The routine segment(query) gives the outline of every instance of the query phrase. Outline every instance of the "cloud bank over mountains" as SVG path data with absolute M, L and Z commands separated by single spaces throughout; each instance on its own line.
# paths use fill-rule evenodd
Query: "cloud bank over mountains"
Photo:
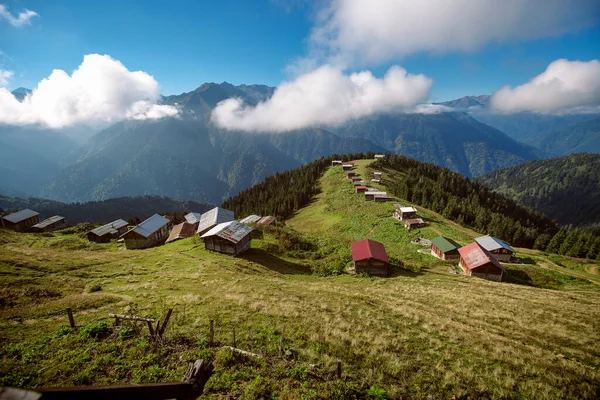
M 0 87 L 0 123 L 17 125 L 38 124 L 53 128 L 60 128 L 80 123 L 113 122 L 125 119 L 153 119 L 175 115 L 179 112 L 174 106 L 156 104 L 160 97 L 160 87 L 152 76 L 142 71 L 129 71 L 123 64 L 107 55 L 91 54 L 85 56 L 81 65 L 70 75 L 62 70 L 54 70 L 51 75 L 40 82 L 30 95 L 19 101 L 6 89 Z
M 600 111 L 600 61 L 594 60 L 588 62 L 574 61 L 560 59 L 551 63 L 545 71 L 524 84 L 513 88 L 506 86 L 494 93 L 490 100 L 490 110 L 495 111 L 509 113 L 525 111 L 543 113 L 552 113 Z
M 334 0 L 320 11 L 309 39 L 308 54 L 287 67 L 299 75 L 293 80 L 280 85 L 271 99 L 252 107 L 244 104 L 238 99 L 229 99 L 218 104 L 211 117 L 218 126 L 234 130 L 279 132 L 319 125 L 339 124 L 347 120 L 382 112 L 438 113 L 450 110 L 446 107 L 421 103 L 427 99 L 432 80 L 422 75 L 410 75 L 400 67 L 393 67 L 383 79 L 377 79 L 367 70 L 354 75 L 347 70 L 390 62 L 407 55 L 421 52 L 440 53 L 473 51 L 489 43 L 532 39 L 560 35 L 593 25 L 599 18 L 600 4 L 595 0 L 580 0 L 575 4 L 562 0 L 451 0 Z M 506 112 L 532 111 L 541 112 L 560 112 L 563 108 L 598 103 L 598 78 L 589 73 L 593 67 L 577 67 L 577 63 L 570 64 L 562 74 L 559 70 L 565 61 L 559 60 L 550 65 L 547 71 L 527 84 L 514 89 L 502 88 L 494 97 L 494 110 Z M 578 78 L 569 76 L 572 71 Z
M 369 70 L 347 75 L 341 69 L 325 65 L 290 82 L 284 82 L 279 85 L 270 99 L 253 107 L 245 105 L 240 99 L 233 98 L 223 101 L 213 110 L 212 119 L 218 125 L 227 129 L 248 131 L 279 132 L 319 125 L 336 125 L 348 120 L 373 114 L 411 108 L 428 97 L 432 80 L 426 76 L 408 74 L 406 70 L 396 66 L 390 68 L 382 79 L 375 78 Z

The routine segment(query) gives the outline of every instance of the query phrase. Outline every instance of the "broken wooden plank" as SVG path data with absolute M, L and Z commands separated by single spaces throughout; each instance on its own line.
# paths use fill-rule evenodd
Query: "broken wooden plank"
M 156 320 L 152 318 L 145 318 L 132 315 L 126 315 L 112 314 L 112 313 L 108 315 L 111 318 L 121 319 L 128 320 L 138 321 L 149 322 L 153 322 Z

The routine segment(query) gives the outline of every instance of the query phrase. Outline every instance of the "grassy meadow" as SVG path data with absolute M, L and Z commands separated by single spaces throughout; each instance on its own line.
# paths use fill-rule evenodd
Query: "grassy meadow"
M 284 399 L 427 398 L 600 398 L 600 282 L 597 263 L 550 255 L 527 249 L 516 249 L 526 264 L 508 267 L 510 283 L 496 283 L 449 273 L 454 266 L 417 251 L 422 248 L 409 242 L 415 235 L 392 218 L 393 205 L 365 202 L 339 168 L 330 168 L 321 179 L 321 194 L 279 229 L 266 229 L 261 239 L 253 239 L 251 250 L 238 259 L 205 251 L 197 237 L 146 250 L 126 251 L 121 243 L 89 244 L 83 233 L 19 234 L 0 230 L 0 386 L 30 387 L 176 381 L 182 379 L 188 361 L 205 357 L 215 363 L 215 374 L 208 382 L 204 398 Z M 367 237 L 384 243 L 397 267 L 389 279 L 339 274 L 350 262 L 350 242 Z M 128 313 L 161 319 L 170 307 L 174 313 L 162 341 L 151 341 L 146 326 L 124 323 L 116 329 L 108 313 Z M 456 225 L 427 210 L 418 209 L 431 223 L 418 234 L 429 239 L 443 233 L 464 245 L 479 233 Z M 234 329 L 237 347 L 263 355 L 260 359 L 247 359 L 219 346 L 233 344 Z M 69 329 L 65 308 L 72 307 L 78 329 Z M 208 346 L 209 322 L 214 319 L 216 346 Z M 370 173 L 367 160 L 358 162 L 358 171 L 365 177 Z M 278 345 L 285 326 L 285 354 L 279 354 Z M 343 361 L 343 378 L 335 377 L 337 359 Z M 389 172 L 384 179 L 403 179 Z

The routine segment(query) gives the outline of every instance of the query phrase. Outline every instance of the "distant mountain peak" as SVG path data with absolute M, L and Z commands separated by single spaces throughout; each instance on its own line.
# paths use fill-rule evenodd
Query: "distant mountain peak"
M 21 101 L 29 94 L 33 92 L 31 91 L 33 90 L 22 87 L 19 87 L 11 92 L 11 94 L 20 101 Z
M 457 99 L 449 101 L 437 103 L 433 103 L 436 104 L 443 105 L 449 107 L 455 108 L 466 109 L 472 107 L 480 107 L 484 108 L 489 104 L 490 95 L 480 95 L 476 96 L 467 96 Z

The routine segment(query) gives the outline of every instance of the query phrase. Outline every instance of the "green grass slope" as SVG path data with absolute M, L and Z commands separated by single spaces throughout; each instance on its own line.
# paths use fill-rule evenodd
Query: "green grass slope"
M 417 252 L 419 247 L 408 243 L 412 237 L 391 218 L 392 204 L 373 204 L 352 193 L 352 186 L 339 169 L 330 168 L 321 179 L 321 193 L 281 228 L 264 230 L 262 239 L 254 239 L 250 251 L 238 259 L 206 251 L 196 237 L 147 250 L 125 251 L 121 243 L 89 244 L 82 234 L 17 234 L 0 230 L 0 385 L 23 387 L 169 381 L 182 379 L 187 360 L 206 358 L 213 361 L 217 370 L 207 385 L 205 398 L 260 398 L 323 399 L 426 397 L 441 398 L 597 398 L 600 390 L 600 351 L 597 346 L 600 329 L 600 287 L 597 280 L 598 264 L 518 248 L 518 255 L 537 265 L 520 265 L 512 274 L 526 284 L 496 283 L 449 273 L 449 264 Z M 399 266 L 390 279 L 343 275 L 322 277 L 311 272 L 323 262 L 348 260 L 350 241 L 366 237 L 383 241 Z M 127 313 L 162 318 L 167 308 L 175 309 L 162 343 L 152 342 L 143 326 L 113 327 L 107 313 Z M 440 216 L 423 209 L 418 210 L 432 223 L 419 234 L 429 238 L 443 233 L 464 244 L 478 233 L 448 222 Z M 208 347 L 208 321 L 215 320 L 215 338 L 219 345 L 232 345 L 234 328 L 238 347 L 264 355 L 259 359 L 246 359 L 218 346 Z M 67 328 L 66 307 L 72 307 L 79 327 L 75 332 Z M 284 325 L 286 354 L 279 356 L 278 347 Z M 334 373 L 337 360 L 343 361 L 343 378 L 337 379 Z M 360 161 L 358 170 L 366 177 L 369 162 Z M 293 240 L 308 247 L 295 249 Z

